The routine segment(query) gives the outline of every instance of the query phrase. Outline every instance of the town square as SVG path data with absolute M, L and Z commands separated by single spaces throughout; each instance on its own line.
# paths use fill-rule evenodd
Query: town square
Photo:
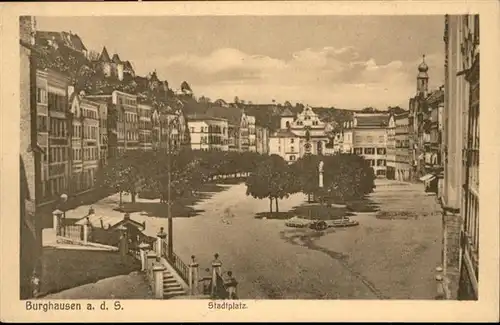
M 479 226 L 479 15 L 428 16 L 320 17 L 311 24 L 311 17 L 119 17 L 20 17 L 21 79 L 21 253 L 20 280 L 21 299 L 354 299 L 477 300 Z M 158 38 L 154 43 L 136 33 L 147 33 Z

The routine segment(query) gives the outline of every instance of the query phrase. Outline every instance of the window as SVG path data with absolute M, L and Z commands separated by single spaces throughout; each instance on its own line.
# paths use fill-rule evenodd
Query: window
M 367 142 L 369 143 L 373 143 L 373 136 L 367 136 Z
M 290 140 L 290 143 L 294 144 L 292 143 L 294 143 L 294 139 L 292 137 Z
M 378 160 L 377 161 L 377 166 L 385 166 L 386 164 L 386 160 L 380 159 Z
M 363 148 L 354 148 L 354 153 L 358 155 L 362 155 L 363 153 Z
M 46 90 L 41 88 L 37 88 L 37 103 L 41 103 L 46 104 L 47 102 L 47 94 Z
M 290 161 L 295 161 L 295 157 L 296 159 L 295 155 L 291 155 L 290 157 Z
M 295 152 L 294 147 L 295 146 L 291 146 L 290 149 L 291 152 Z
M 371 155 L 375 154 L 375 149 L 373 148 L 364 148 L 364 154 Z
M 384 142 L 384 138 L 386 137 L 383 136 L 379 136 L 378 141 L 379 143 L 383 143 Z
M 384 148 L 377 148 L 377 154 L 380 155 L 385 155 L 386 153 L 386 149 Z

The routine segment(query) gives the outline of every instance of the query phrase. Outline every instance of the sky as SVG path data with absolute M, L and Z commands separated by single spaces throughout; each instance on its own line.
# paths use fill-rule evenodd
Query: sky
M 131 61 L 137 74 L 144 75 L 155 70 L 161 79 L 166 79 L 172 89 L 177 89 L 183 81 L 188 81 L 196 97 L 205 96 L 213 100 L 222 99 L 232 103 L 235 96 L 254 103 L 289 102 L 347 109 L 357 109 L 371 106 L 380 109 L 398 105 L 406 109 L 409 98 L 415 95 L 417 68 L 424 54 L 428 68 L 430 90 L 444 84 L 444 16 L 325 16 L 243 16 L 87 17 L 37 17 L 37 29 L 45 31 L 70 31 L 79 35 L 88 49 L 100 52 L 105 45 L 111 55 L 117 52 L 121 59 Z

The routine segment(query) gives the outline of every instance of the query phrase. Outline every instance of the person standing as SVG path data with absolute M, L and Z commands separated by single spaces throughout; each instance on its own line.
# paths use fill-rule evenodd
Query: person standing
M 231 270 L 227 272 L 227 277 L 225 282 L 225 286 L 228 293 L 229 299 L 237 299 L 236 291 L 238 282 L 237 281 L 233 275 Z

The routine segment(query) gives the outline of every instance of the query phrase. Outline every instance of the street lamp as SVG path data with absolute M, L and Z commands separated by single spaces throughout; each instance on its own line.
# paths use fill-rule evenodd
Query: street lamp
M 166 133 L 167 137 L 166 141 L 167 159 L 167 211 L 168 227 L 167 231 L 168 235 L 167 237 L 168 245 L 167 243 L 168 250 L 167 255 L 169 260 L 173 262 L 173 220 L 171 210 L 171 147 L 171 135 L 173 127 L 177 126 L 178 122 L 178 116 L 176 116 L 170 120 L 167 115 L 166 123 L 167 131 Z M 160 117 L 160 138 L 162 134 L 161 127 L 162 123 Z
M 66 215 L 65 212 L 66 209 L 65 204 L 66 203 L 68 199 L 68 195 L 64 193 L 60 195 L 60 199 L 59 210 L 63 211 L 62 212 L 62 223 L 61 221 L 58 225 L 60 226 L 65 224 Z M 65 236 L 65 228 L 64 226 L 62 227 L 63 231 L 63 236 Z M 61 220 L 60 218 L 59 220 Z

